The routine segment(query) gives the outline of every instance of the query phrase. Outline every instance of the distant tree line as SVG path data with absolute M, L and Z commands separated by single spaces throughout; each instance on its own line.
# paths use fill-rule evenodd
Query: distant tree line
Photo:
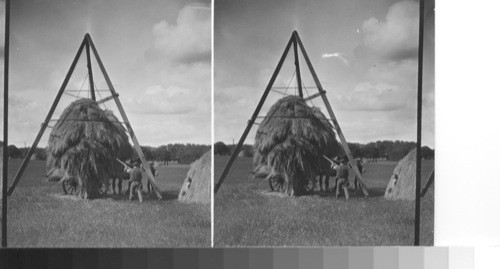
M 398 161 L 407 155 L 410 151 L 416 147 L 416 142 L 402 141 L 399 140 L 393 141 L 384 140 L 386 141 L 381 141 L 371 142 L 366 144 L 356 143 L 348 143 L 349 148 L 355 158 L 360 158 L 385 159 L 393 161 Z M 424 146 L 421 148 L 422 158 L 427 159 L 434 159 L 434 150 L 427 146 Z
M 214 155 L 231 155 L 232 153 L 236 147 L 236 145 L 227 145 L 222 142 L 219 141 L 214 144 Z M 253 157 L 253 147 L 252 145 L 244 144 L 240 152 L 240 156 L 249 157 Z
M 349 148 L 355 158 L 384 159 L 394 161 L 398 161 L 408 154 L 412 149 L 416 147 L 416 142 L 401 141 L 397 140 L 395 141 L 378 141 L 365 144 L 357 143 L 348 143 Z M 214 143 L 214 155 L 231 155 L 236 146 L 237 145 L 227 145 L 221 141 Z M 427 159 L 434 159 L 434 150 L 427 146 L 421 148 L 422 158 Z M 253 157 L 253 146 L 245 144 L 238 156 Z
M 18 148 L 17 146 L 13 145 L 8 145 L 7 148 L 9 158 L 24 158 L 27 154 L 29 150 L 29 148 L 25 147 Z M 47 156 L 46 151 L 44 148 L 36 148 L 32 158 L 38 160 L 46 160 Z M 0 148 L 4 149 L 3 148 L 3 143 L 4 142 L 0 141 Z
M 204 153 L 210 150 L 210 145 L 194 144 L 189 143 L 187 144 L 171 144 L 159 146 L 160 147 L 140 146 L 147 160 L 153 160 L 166 163 L 167 164 L 170 162 L 175 162 L 183 164 L 189 164 L 200 158 Z
M 210 149 L 210 145 L 193 144 L 187 143 L 189 144 L 170 144 L 157 147 L 145 146 L 140 146 L 145 156 L 148 161 L 157 161 L 166 163 L 175 162 L 183 164 L 189 164 L 201 157 L 204 153 Z M 30 148 L 28 147 L 23 147 L 19 148 L 14 145 L 7 146 L 9 158 L 25 158 Z M 45 148 L 36 148 L 32 158 L 38 160 L 46 160 L 47 156 Z M 2 147 L 4 143 L 0 142 Z

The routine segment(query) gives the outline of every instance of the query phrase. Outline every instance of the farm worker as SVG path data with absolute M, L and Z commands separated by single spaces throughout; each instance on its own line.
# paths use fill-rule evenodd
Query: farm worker
M 356 164 L 357 168 L 361 175 L 363 172 L 363 167 L 360 159 L 358 157 Z M 360 180 L 357 175 L 355 175 L 354 184 L 354 186 L 355 190 L 359 190 L 360 188 L 359 180 Z
M 139 163 L 140 166 L 141 164 L 141 160 L 139 158 L 132 160 L 131 158 L 131 163 L 126 165 L 124 171 L 130 173 L 129 171 L 131 171 L 128 169 L 132 169 L 134 165 L 135 162 Z M 130 192 L 131 185 L 132 181 L 130 179 L 128 183 L 128 188 L 125 192 L 125 194 L 129 192 Z M 142 169 L 143 171 L 145 170 L 143 169 Z M 131 166 L 132 168 L 129 167 Z
M 336 193 L 336 197 L 337 199 L 340 193 L 340 188 L 344 189 L 345 198 L 349 200 L 349 195 L 348 188 L 349 182 L 348 180 L 349 172 L 347 164 L 347 159 L 346 157 L 342 158 L 340 164 L 337 168 L 337 174 Z
M 330 158 L 324 155 L 323 154 L 324 159 L 326 159 L 330 164 L 330 168 L 328 169 L 322 169 L 322 174 L 320 174 L 319 179 L 320 190 L 323 191 L 323 184 L 322 177 L 323 179 L 323 174 L 324 172 L 325 179 L 324 184 L 325 182 L 325 191 L 329 191 L 329 186 L 330 176 L 333 176 L 333 178 L 336 178 L 336 173 L 335 173 L 338 161 L 338 157 Z M 321 167 L 325 164 L 321 163 L 320 165 Z
M 140 166 L 140 162 L 134 162 L 133 164 L 133 168 L 127 168 L 127 172 L 130 173 L 130 179 L 129 196 L 129 200 L 131 201 L 133 197 L 135 191 L 137 191 L 138 195 L 139 201 L 141 204 L 143 202 L 142 195 L 142 172 Z
M 337 178 L 338 173 L 337 171 L 341 162 L 341 157 L 340 157 L 337 155 L 332 159 L 330 168 L 333 173 L 332 173 L 334 181 L 334 186 L 333 184 L 332 189 L 335 189 L 337 185 L 338 177 Z
M 329 188 L 329 176 L 333 176 L 335 185 L 331 187 L 333 188 L 331 189 L 335 189 L 337 184 L 337 171 L 340 164 L 339 157 L 340 156 L 336 156 L 332 159 L 330 169 L 331 169 L 328 173 L 330 174 L 328 175 L 327 176 L 325 182 L 325 190 L 328 190 Z
M 149 167 L 154 177 L 158 176 L 157 175 L 157 171 L 156 170 L 153 162 L 149 162 Z M 151 193 L 151 190 L 153 190 L 153 188 L 149 180 L 147 182 L 147 187 L 148 193 Z

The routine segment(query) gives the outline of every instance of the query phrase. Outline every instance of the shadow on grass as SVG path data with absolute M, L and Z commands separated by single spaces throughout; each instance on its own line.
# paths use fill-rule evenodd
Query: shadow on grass
M 176 200 L 178 197 L 178 191 L 174 190 L 171 190 L 167 191 L 161 191 L 160 193 L 162 197 L 160 200 L 157 196 L 156 193 L 152 192 L 148 193 L 149 192 L 143 192 L 142 194 L 143 200 L 144 202 L 149 201 L 167 201 Z M 129 192 L 127 191 L 128 192 L 124 192 L 121 194 L 109 194 L 102 197 L 102 198 L 107 199 L 111 199 L 117 201 L 128 201 L 129 199 Z M 135 193 L 132 201 L 138 201 L 138 197 Z
M 307 194 L 304 195 L 308 196 L 312 196 L 327 197 L 336 198 L 335 195 L 336 190 L 333 188 L 330 190 L 326 191 L 316 190 L 311 192 Z M 369 194 L 368 197 L 374 198 L 384 196 L 385 194 L 385 189 L 379 188 L 368 188 L 367 190 Z M 365 198 L 365 196 L 362 190 L 360 189 L 357 190 L 349 189 L 349 193 L 350 199 L 355 198 Z M 344 198 L 345 198 L 343 190 L 340 191 L 339 199 Z
M 385 195 L 385 188 L 378 187 L 374 187 L 368 188 L 367 186 L 368 196 L 367 198 L 361 189 L 355 190 L 349 187 L 349 193 L 350 199 L 371 198 L 377 198 Z M 335 197 L 336 190 L 335 185 L 327 190 L 320 190 L 317 184 L 313 191 L 306 192 L 299 195 L 300 196 L 317 196 L 322 198 L 345 199 L 343 190 L 340 190 L 340 194 L 338 198 Z M 262 194 L 267 192 L 272 193 L 274 192 L 269 189 L 267 180 L 253 180 L 254 186 L 257 191 Z M 277 191 L 284 194 L 282 195 L 273 195 L 279 197 L 288 197 L 283 192 Z M 240 183 L 239 181 L 234 183 Z M 267 195 L 272 195 L 271 193 Z

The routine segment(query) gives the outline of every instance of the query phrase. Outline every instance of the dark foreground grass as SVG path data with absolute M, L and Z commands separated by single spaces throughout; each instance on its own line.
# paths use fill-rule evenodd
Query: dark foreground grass
M 8 209 L 8 244 L 12 247 L 168 247 L 191 246 L 210 246 L 210 206 L 183 204 L 177 201 L 177 195 L 189 168 L 189 165 L 180 165 L 160 166 L 157 180 L 160 188 L 163 192 L 163 200 L 159 202 L 154 194 L 146 194 L 144 203 L 139 204 L 136 198 L 133 202 L 129 202 L 127 196 L 111 195 L 106 198 L 90 200 L 76 200 L 71 196 L 62 196 L 62 188 L 59 183 L 45 182 L 43 175 L 45 162 L 31 161 L 20 183 L 9 200 Z M 13 178 L 21 160 L 12 160 L 9 164 L 9 178 Z M 124 181 L 124 190 L 129 181 Z
M 329 193 L 298 197 L 279 197 L 270 193 L 267 182 L 247 179 L 252 166 L 251 159 L 238 158 L 228 177 L 215 197 L 214 228 L 214 246 L 312 246 L 409 245 L 413 245 L 414 221 L 414 202 L 396 201 L 389 201 L 383 198 L 385 188 L 396 165 L 395 162 L 368 163 L 366 167 L 365 181 L 370 190 L 370 197 L 366 198 L 356 196 L 347 201 L 343 198 L 337 199 Z M 432 187 L 422 201 L 421 245 L 433 245 L 434 191 Z M 215 180 L 217 180 L 228 158 L 215 157 Z M 433 162 L 423 162 L 423 185 L 433 168 Z

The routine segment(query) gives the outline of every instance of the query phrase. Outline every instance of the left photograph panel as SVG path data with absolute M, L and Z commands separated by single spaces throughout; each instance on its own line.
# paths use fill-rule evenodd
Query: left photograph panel
M 211 1 L 105 1 L 22 0 L 12 1 L 8 10 L 4 0 L 0 2 L 4 22 L 6 13 L 10 12 L 10 39 L 1 64 L 8 60 L 8 100 L 8 123 L 8 140 L 2 142 L 2 150 L 7 151 L 8 160 L 7 193 L 1 193 L 7 200 L 7 215 L 1 222 L 7 226 L 6 240 L 9 247 L 200 247 L 211 245 L 211 10 Z

